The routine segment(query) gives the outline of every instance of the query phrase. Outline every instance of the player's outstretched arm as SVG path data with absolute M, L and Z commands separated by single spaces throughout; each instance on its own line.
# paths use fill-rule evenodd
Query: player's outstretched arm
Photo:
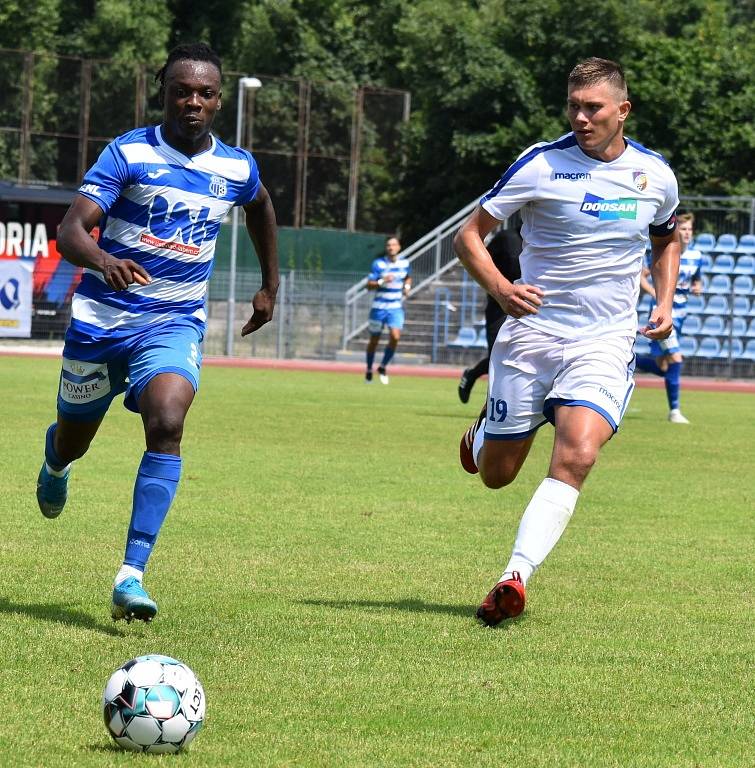
M 486 292 L 495 298 L 506 314 L 517 318 L 529 314 L 536 314 L 542 303 L 543 291 L 535 286 L 523 284 L 513 284 L 506 279 L 496 267 L 484 244 L 484 239 L 500 222 L 479 206 L 461 226 L 454 239 L 454 250 L 462 263 L 470 274 Z
M 673 328 L 672 317 L 673 299 L 678 277 L 681 250 L 677 234 L 674 230 L 671 234 L 661 237 L 651 236 L 652 256 L 651 272 L 653 284 L 655 291 L 656 304 L 648 320 L 648 325 L 641 329 L 641 333 L 651 339 L 663 339 L 669 336 Z
M 66 213 L 57 232 L 57 247 L 65 259 L 76 266 L 92 269 L 102 273 L 107 284 L 115 290 L 123 290 L 135 282 L 141 285 L 147 285 L 151 279 L 144 267 L 129 259 L 121 259 L 114 257 L 98 247 L 90 233 L 103 215 L 103 210 L 93 201 L 82 195 L 78 195 Z
M 279 282 L 279 267 L 277 245 L 277 228 L 275 211 L 269 194 L 264 186 L 261 185 L 254 199 L 244 207 L 246 218 L 246 227 L 255 249 L 260 264 L 262 275 L 262 286 L 252 299 L 253 315 L 242 328 L 241 335 L 245 336 L 257 330 L 272 319 Z

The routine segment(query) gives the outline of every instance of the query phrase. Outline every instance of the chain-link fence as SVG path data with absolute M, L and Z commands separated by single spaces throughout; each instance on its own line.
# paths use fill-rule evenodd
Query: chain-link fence
M 386 201 L 401 161 L 401 130 L 409 117 L 410 99 L 408 92 L 368 86 L 259 75 L 263 86 L 245 100 L 242 143 L 256 154 L 264 183 L 271 189 L 281 226 L 309 226 L 380 232 L 393 232 L 398 214 Z M 161 122 L 152 73 L 138 62 L 129 67 L 109 61 L 0 49 L 0 178 L 24 184 L 78 186 L 84 174 L 111 138 L 137 126 Z M 236 144 L 237 88 L 241 72 L 224 72 L 223 108 L 217 115 L 214 131 L 225 143 Z

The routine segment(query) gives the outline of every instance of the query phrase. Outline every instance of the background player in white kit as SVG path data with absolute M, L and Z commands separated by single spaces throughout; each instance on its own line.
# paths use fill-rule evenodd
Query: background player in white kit
M 651 237 L 656 305 L 643 332 L 650 340 L 668 337 L 672 327 L 671 307 L 680 259 L 675 219 L 678 198 L 676 178 L 661 156 L 624 137 L 623 128 L 631 108 L 621 67 L 612 61 L 592 57 L 574 67 L 568 78 L 567 116 L 573 131 L 552 143 L 537 144 L 525 151 L 500 179 L 461 228 L 453 243 L 460 260 L 486 292 L 496 297 L 510 318 L 500 331 L 491 355 L 487 408 L 461 439 L 460 454 L 465 470 L 479 474 L 486 487 L 499 488 L 513 482 L 526 459 L 538 428 L 549 420 L 556 428 L 549 471 L 524 512 L 510 559 L 500 579 L 478 609 L 477 616 L 489 626 L 521 614 L 525 603 L 525 583 L 559 540 L 571 516 L 583 484 L 601 448 L 616 431 L 633 389 L 635 310 L 648 230 Z M 512 285 L 496 270 L 482 240 L 498 223 L 519 209 L 523 218 L 522 278 Z

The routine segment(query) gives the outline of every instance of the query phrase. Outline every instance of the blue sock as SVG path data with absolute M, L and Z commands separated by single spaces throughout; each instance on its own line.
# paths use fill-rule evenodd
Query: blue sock
M 636 357 L 636 367 L 642 371 L 654 374 L 661 377 L 665 377 L 665 373 L 658 365 L 655 358 L 650 355 L 640 355 Z
M 49 466 L 51 468 L 57 472 L 63 469 L 67 466 L 65 462 L 61 461 L 54 449 L 54 438 L 57 427 L 57 423 L 53 423 L 49 427 L 46 434 L 45 447 L 45 460 Z
M 375 354 L 374 350 L 373 352 L 368 351 L 366 354 L 366 366 L 368 371 L 372 370 Z
M 392 359 L 395 353 L 395 349 L 389 346 L 387 346 L 384 351 L 381 366 L 384 370 L 388 364 Z
M 146 451 L 143 455 L 135 483 L 131 521 L 128 532 L 124 563 L 140 570 L 144 570 L 159 532 L 175 495 L 180 477 L 182 460 L 179 456 Z
M 680 402 L 680 383 L 682 363 L 678 362 L 677 363 L 671 362 L 669 366 L 664 378 L 668 402 L 670 410 L 678 409 Z

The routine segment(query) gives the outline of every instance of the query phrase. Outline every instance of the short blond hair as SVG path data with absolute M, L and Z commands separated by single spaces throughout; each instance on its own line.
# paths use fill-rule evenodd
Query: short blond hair
M 694 225 L 695 218 L 693 213 L 684 213 L 677 216 L 677 225 L 689 222 L 693 227 Z
M 569 91 L 582 87 L 590 87 L 606 81 L 615 88 L 621 101 L 626 101 L 628 97 L 627 86 L 622 67 L 616 62 L 610 60 L 594 57 L 590 57 L 576 65 L 569 74 L 568 83 Z

